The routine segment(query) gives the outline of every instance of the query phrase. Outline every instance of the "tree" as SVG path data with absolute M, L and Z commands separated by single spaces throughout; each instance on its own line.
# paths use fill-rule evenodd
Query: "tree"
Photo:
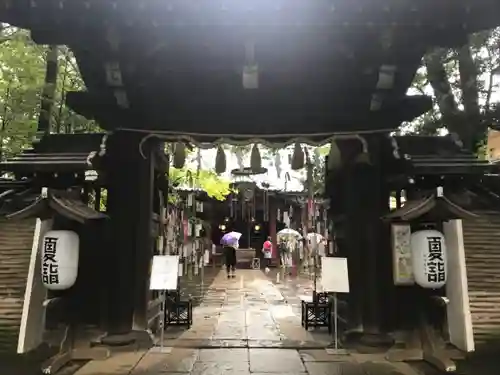
M 493 101 L 495 69 L 500 65 L 500 54 L 498 48 L 500 41 L 500 28 L 471 35 L 466 45 L 455 49 L 447 49 L 439 48 L 429 52 L 423 59 L 422 66 L 417 73 L 412 87 L 414 91 L 427 94 L 431 91 L 434 99 L 434 106 L 433 110 L 425 114 L 411 124 L 407 124 L 406 129 L 416 133 L 435 134 L 444 129 L 457 135 L 464 147 L 474 152 L 478 151 L 484 143 L 488 128 L 499 124 L 498 107 Z
M 10 27 L 2 27 L 0 31 L 0 59 L 2 63 L 0 67 L 0 150 L 2 159 L 11 157 L 31 146 L 32 139 L 35 135 L 40 112 L 40 106 L 44 84 L 46 61 L 47 56 L 57 55 L 58 61 L 57 81 L 55 87 L 49 87 L 50 95 L 46 98 L 51 101 L 51 107 L 49 120 L 52 132 L 67 132 L 94 131 L 98 129 L 96 124 L 75 113 L 65 105 L 65 96 L 67 91 L 79 89 L 84 87 L 75 59 L 71 51 L 65 47 L 54 48 L 54 46 L 45 47 L 34 44 L 26 31 Z

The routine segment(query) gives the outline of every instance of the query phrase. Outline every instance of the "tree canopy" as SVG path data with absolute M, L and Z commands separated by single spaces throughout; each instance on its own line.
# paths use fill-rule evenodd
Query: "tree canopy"
M 1 154 L 2 158 L 10 157 L 29 147 L 35 134 L 38 121 L 46 67 L 47 47 L 37 45 L 32 42 L 27 31 L 5 27 L 0 30 L 0 94 Z M 98 126 L 94 123 L 75 113 L 64 105 L 66 92 L 84 87 L 74 56 L 68 48 L 62 46 L 57 48 L 58 56 L 58 74 L 57 87 L 53 87 L 54 95 L 50 120 L 53 132 L 85 132 L 98 130 Z

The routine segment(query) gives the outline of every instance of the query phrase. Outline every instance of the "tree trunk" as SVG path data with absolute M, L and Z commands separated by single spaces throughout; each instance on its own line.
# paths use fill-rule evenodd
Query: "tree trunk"
M 458 137 L 466 149 L 475 152 L 478 148 L 486 135 L 487 128 L 484 121 L 482 121 L 480 107 L 478 102 L 479 98 L 479 94 L 477 78 L 477 70 L 469 45 L 466 45 L 457 50 L 457 58 L 459 67 L 460 79 L 460 86 L 462 93 L 461 101 L 464 107 L 464 111 L 460 111 L 451 87 L 445 67 L 444 62 L 447 52 L 445 49 L 437 49 L 424 57 L 425 65 L 427 69 L 428 79 L 433 89 L 442 118 L 442 121 L 450 133 L 455 133 Z
M 458 106 L 451 88 L 443 62 L 446 55 L 446 50 L 442 49 L 436 49 L 424 57 L 424 61 L 427 71 L 428 80 L 433 89 L 440 112 L 442 117 L 442 121 L 449 131 L 457 133 L 461 138 L 462 134 L 461 129 L 457 125 L 459 114 Z
M 481 118 L 479 102 L 479 94 L 477 76 L 477 69 L 469 45 L 465 45 L 458 50 L 458 56 L 460 80 L 460 85 L 462 92 L 462 103 L 464 107 L 463 127 L 464 137 L 462 140 L 467 148 L 475 152 L 486 135 L 487 127 Z
M 50 129 L 51 118 L 53 107 L 57 83 L 58 67 L 58 48 L 54 45 L 48 47 L 46 58 L 46 65 L 45 82 L 42 95 L 40 112 L 37 132 L 46 134 L 50 133 L 51 127 Z

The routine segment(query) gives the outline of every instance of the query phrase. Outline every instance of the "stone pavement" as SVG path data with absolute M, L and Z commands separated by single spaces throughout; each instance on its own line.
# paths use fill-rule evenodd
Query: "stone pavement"
M 300 299 L 296 297 L 297 293 L 284 296 L 281 290 L 285 284 L 277 286 L 259 270 L 238 270 L 236 278 L 228 279 L 224 271 L 219 273 L 205 292 L 202 301 L 193 309 L 193 325 L 189 330 L 169 328 L 165 334 L 165 346 L 174 347 L 193 347 L 197 348 L 210 347 L 294 347 L 323 348 L 331 342 L 331 338 L 326 329 L 319 329 L 315 332 L 307 332 L 301 327 L 300 316 Z
M 167 353 L 159 353 L 154 350 L 142 350 L 118 352 L 106 361 L 93 361 L 83 366 L 75 375 L 157 375 L 161 374 L 222 375 L 226 374 L 247 375 L 273 374 L 322 375 L 338 374 L 353 375 L 377 375 L 420 374 L 404 364 L 392 365 L 383 360 L 383 356 L 351 355 L 330 355 L 325 348 L 332 340 L 325 329 L 307 332 L 300 325 L 300 299 L 295 295 L 310 292 L 310 286 L 304 279 L 299 283 L 288 280 L 276 286 L 271 280 L 274 276 L 267 277 L 259 270 L 238 270 L 236 278 L 228 279 L 222 270 L 203 293 L 203 297 L 193 311 L 193 326 L 187 330 L 176 330 L 169 327 L 165 333 L 164 345 Z

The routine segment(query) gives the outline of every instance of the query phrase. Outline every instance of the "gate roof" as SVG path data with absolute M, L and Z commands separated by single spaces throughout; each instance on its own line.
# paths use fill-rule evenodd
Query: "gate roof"
M 253 141 L 276 144 L 290 143 L 298 140 L 310 143 L 321 143 L 340 133 L 387 132 L 429 110 L 432 104 L 429 97 L 406 95 L 422 56 L 430 46 L 455 46 L 464 42 L 467 34 L 500 24 L 500 2 L 489 0 L 350 0 L 334 1 L 276 0 L 232 1 L 212 0 L 198 1 L 164 0 L 0 0 L 0 21 L 30 29 L 35 42 L 50 44 L 65 44 L 73 49 L 88 91 L 67 93 L 68 104 L 79 113 L 97 120 L 103 128 L 110 130 L 120 128 L 164 134 L 168 139 L 184 139 L 194 143 L 207 142 L 247 143 Z M 258 79 L 257 89 L 244 88 L 243 71 Z

